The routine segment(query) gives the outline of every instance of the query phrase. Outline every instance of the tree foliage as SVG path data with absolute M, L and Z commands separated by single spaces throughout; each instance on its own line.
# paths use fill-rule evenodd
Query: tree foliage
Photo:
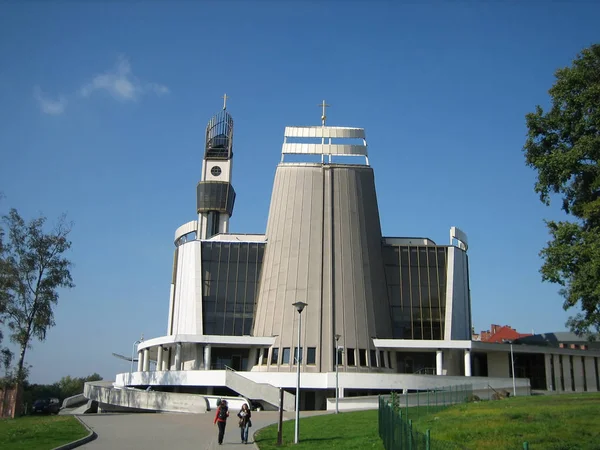
M 552 102 L 550 110 L 546 112 L 538 105 L 536 111 L 526 115 L 528 134 L 524 149 L 527 164 L 537 170 L 536 192 L 540 194 L 540 200 L 549 206 L 552 194 L 562 198 L 562 209 L 573 219 L 566 221 L 546 221 L 552 239 L 541 252 L 543 263 L 541 270 L 542 280 L 562 285 L 560 292 L 564 299 L 563 309 L 578 307 L 582 310 L 570 318 L 567 323 L 575 333 L 593 338 L 600 332 L 600 99 L 600 44 L 596 44 L 579 52 L 571 66 L 559 69 L 555 74 L 556 80 L 549 92 Z
M 69 288 L 74 287 L 70 272 L 71 263 L 63 254 L 70 249 L 71 243 L 67 238 L 71 228 L 63 215 L 58 221 L 54 229 L 48 232 L 44 231 L 46 218 L 40 217 L 26 222 L 14 208 L 3 219 L 4 230 L 2 237 L 3 252 L 0 256 L 0 304 L 2 308 L 0 313 L 8 326 L 11 340 L 19 346 L 19 355 L 15 375 L 17 381 L 22 382 L 26 377 L 25 354 L 33 338 L 43 341 L 46 337 L 47 329 L 55 325 L 53 310 L 58 301 L 60 288 Z

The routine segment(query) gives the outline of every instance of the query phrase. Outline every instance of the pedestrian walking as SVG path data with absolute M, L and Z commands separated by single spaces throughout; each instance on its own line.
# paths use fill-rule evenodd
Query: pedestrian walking
M 218 406 L 214 420 L 214 424 L 218 426 L 218 444 L 222 446 L 226 425 L 227 419 L 229 416 L 227 401 L 222 400 Z
M 237 415 L 239 419 L 239 425 L 241 432 L 241 439 L 242 443 L 247 444 L 248 440 L 248 435 L 249 429 L 252 425 L 251 420 L 251 412 L 247 404 L 243 404 L 243 405 L 240 411 Z

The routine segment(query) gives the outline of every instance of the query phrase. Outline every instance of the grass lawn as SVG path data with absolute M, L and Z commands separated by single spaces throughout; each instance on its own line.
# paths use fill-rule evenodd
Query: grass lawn
M 459 443 L 470 449 L 485 450 L 522 449 L 523 442 L 528 441 L 531 450 L 541 449 L 556 450 L 600 450 L 600 394 L 568 394 L 562 395 L 509 398 L 501 401 L 490 401 L 458 405 L 428 416 L 423 416 L 413 420 L 413 427 L 420 431 L 430 428 L 432 440 L 445 440 Z
M 283 421 L 283 447 L 276 447 L 277 435 L 277 423 L 259 431 L 255 437 L 256 442 L 261 450 L 277 449 L 286 447 L 318 449 L 373 449 L 384 450 L 383 444 L 378 435 L 378 410 L 347 412 L 346 413 L 321 415 L 300 419 L 300 444 L 294 445 L 294 420 Z
M 69 416 L 27 416 L 22 418 L 12 419 L 0 419 L 0 449 L 5 450 L 49 450 L 61 445 L 68 443 L 86 436 L 88 432 L 79 422 L 75 417 Z

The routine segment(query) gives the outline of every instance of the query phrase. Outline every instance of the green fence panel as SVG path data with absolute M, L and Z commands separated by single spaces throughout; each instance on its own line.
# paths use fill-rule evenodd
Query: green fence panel
M 418 418 L 426 414 L 439 412 L 453 404 L 467 402 L 472 394 L 472 385 L 460 385 L 436 389 L 432 392 L 409 394 L 403 394 L 405 397 L 404 408 L 397 393 L 392 393 L 391 397 L 379 396 L 378 427 L 379 435 L 386 450 L 465 450 L 462 446 L 454 442 L 438 441 L 431 437 L 429 429 L 424 434 L 412 428 L 412 418 Z M 414 399 L 411 408 L 409 396 Z M 525 442 L 523 448 L 528 448 Z

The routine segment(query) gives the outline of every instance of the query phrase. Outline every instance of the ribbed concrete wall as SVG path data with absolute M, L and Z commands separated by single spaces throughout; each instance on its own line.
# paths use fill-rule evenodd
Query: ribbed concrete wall
M 343 335 L 338 344 L 355 349 L 373 349 L 370 337 L 391 337 L 391 325 L 381 251 L 381 233 L 373 171 L 370 167 L 358 166 L 307 164 L 280 164 L 276 171 L 266 235 L 267 240 L 253 330 L 255 336 L 279 335 L 276 346 L 293 348 L 297 345 L 298 315 L 292 304 L 299 300 L 309 304 L 302 316 L 302 346 L 317 348 L 316 366 L 306 366 L 302 370 L 320 372 L 333 370 L 334 334 Z M 294 365 L 278 367 L 271 365 L 270 370 L 294 371 Z M 367 367 L 350 370 L 368 370 Z

